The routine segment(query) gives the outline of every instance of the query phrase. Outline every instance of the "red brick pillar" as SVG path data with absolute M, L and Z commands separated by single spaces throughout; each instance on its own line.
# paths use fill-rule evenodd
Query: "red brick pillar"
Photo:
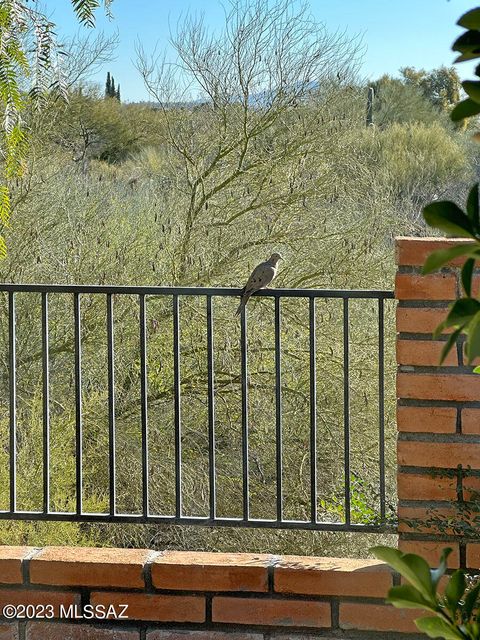
M 440 352 L 447 336 L 443 335 L 437 340 L 432 340 L 432 331 L 446 315 L 448 305 L 460 292 L 459 278 L 461 261 L 456 261 L 438 273 L 421 276 L 421 268 L 427 256 L 434 250 L 448 247 L 462 241 L 433 238 L 398 238 L 396 253 L 398 269 L 395 288 L 397 301 L 397 365 L 398 484 L 399 548 L 419 553 L 432 563 L 436 562 L 443 547 L 450 546 L 454 549 L 450 563 L 451 567 L 465 566 L 478 568 L 480 564 L 480 523 L 474 524 L 476 515 L 472 500 L 480 500 L 474 493 L 480 490 L 480 377 L 465 363 L 461 341 L 452 351 L 443 364 L 439 365 Z

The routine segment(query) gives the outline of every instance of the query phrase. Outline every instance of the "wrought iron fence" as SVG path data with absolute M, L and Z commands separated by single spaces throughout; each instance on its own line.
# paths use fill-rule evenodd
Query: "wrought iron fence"
M 253 517 L 251 511 L 251 486 L 252 467 L 249 396 L 250 389 L 248 308 L 240 315 L 238 336 L 232 336 L 238 347 L 240 373 L 237 380 L 241 431 L 241 503 L 234 518 L 218 514 L 217 423 L 215 353 L 224 347 L 214 341 L 215 313 L 220 298 L 237 298 L 241 290 L 226 288 L 42 285 L 1 284 L 5 305 L 6 371 L 2 372 L 9 392 L 5 421 L 5 452 L 9 483 L 8 506 L 0 511 L 0 518 L 9 519 L 181 524 L 190 525 L 257 527 L 347 531 L 392 531 L 386 502 L 385 439 L 385 301 L 393 298 L 392 291 L 300 289 L 275 289 L 258 292 L 249 304 L 256 305 L 255 298 L 273 298 L 273 339 L 272 372 L 274 403 L 274 473 L 270 482 L 263 483 L 275 494 L 274 517 Z M 351 515 L 355 476 L 351 468 L 351 373 L 350 369 L 351 355 L 350 329 L 352 300 L 369 301 L 374 307 L 377 357 L 374 365 L 377 394 L 377 452 L 373 454 L 378 472 L 378 483 L 375 489 L 376 513 L 365 520 Z M 85 464 L 82 365 L 83 344 L 81 302 L 84 296 L 99 296 L 105 299 L 107 360 L 108 460 L 108 508 L 101 512 L 86 512 L 83 501 Z M 304 330 L 308 347 L 307 387 L 308 419 L 305 456 L 307 467 L 306 519 L 293 519 L 285 515 L 283 402 L 285 393 L 282 362 L 282 308 L 286 299 L 304 299 L 306 325 Z M 39 297 L 41 344 L 39 359 L 41 366 L 41 445 L 39 449 L 43 507 L 36 510 L 21 510 L 17 498 L 17 476 L 19 469 L 17 415 L 17 298 L 25 293 Z M 204 314 L 201 318 L 202 328 L 206 335 L 206 434 L 207 458 L 205 514 L 189 515 L 183 504 L 185 463 L 182 458 L 183 399 L 182 394 L 181 311 L 180 301 L 193 298 L 201 302 Z M 341 431 L 335 435 L 343 444 L 342 478 L 336 478 L 344 494 L 336 501 L 337 517 L 320 517 L 319 485 L 321 477 L 318 461 L 319 444 L 317 382 L 317 306 L 320 300 L 337 300 L 343 332 L 341 337 L 331 336 L 331 340 L 341 340 L 341 368 L 343 380 L 338 394 L 343 396 L 343 423 Z M 174 448 L 174 473 L 172 513 L 158 513 L 152 509 L 150 494 L 150 476 L 158 460 L 152 458 L 149 440 L 149 337 L 147 327 L 147 302 L 160 298 L 170 306 L 171 337 L 172 343 L 172 388 Z M 116 380 L 115 301 L 126 296 L 134 297 L 136 328 L 139 349 L 135 365 L 139 380 L 140 433 L 139 446 L 140 503 L 138 512 L 128 514 L 119 508 L 117 490 L 118 452 L 116 446 Z M 72 351 L 72 385 L 75 402 L 72 460 L 74 459 L 74 488 L 73 509 L 51 508 L 51 405 L 50 370 L 52 351 L 50 344 L 49 307 L 53 298 L 67 293 L 73 328 Z M 34 322 L 30 315 L 25 321 Z

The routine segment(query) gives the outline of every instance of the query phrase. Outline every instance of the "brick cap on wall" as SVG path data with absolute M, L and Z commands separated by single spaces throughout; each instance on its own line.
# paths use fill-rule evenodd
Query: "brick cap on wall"
M 459 244 L 474 244 L 472 240 L 465 238 L 417 237 L 397 237 L 395 240 L 395 260 L 397 265 L 408 266 L 422 266 L 429 255 L 435 250 L 446 249 Z M 461 266 L 466 258 L 460 257 L 449 263 L 452 266 Z
M 41 549 L 0 546 L 0 576 L 9 576 L 12 583 L 22 584 L 24 573 L 28 574 L 26 579 L 33 585 L 44 585 L 98 587 L 103 588 L 124 586 L 130 589 L 143 589 L 148 586 L 147 572 L 151 573 L 153 588 L 160 590 L 197 591 L 234 591 L 265 592 L 269 590 L 269 573 L 273 571 L 273 580 L 278 592 L 312 595 L 344 595 L 374 597 L 383 597 L 392 583 L 392 572 L 385 563 L 370 559 L 332 558 L 286 556 L 240 553 L 214 553 L 183 551 L 166 551 L 162 553 L 144 549 L 87 548 L 83 547 L 46 547 Z

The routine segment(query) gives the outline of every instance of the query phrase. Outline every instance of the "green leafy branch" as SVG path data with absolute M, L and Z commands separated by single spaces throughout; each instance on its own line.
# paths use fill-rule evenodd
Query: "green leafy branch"
M 446 319 L 439 325 L 434 333 L 434 337 L 438 337 L 445 329 L 453 329 L 441 353 L 441 363 L 453 347 L 462 333 L 466 336 L 465 351 L 469 364 L 480 355 L 480 303 L 472 294 L 472 279 L 476 261 L 480 258 L 479 186 L 477 182 L 472 188 L 468 196 L 465 211 L 451 201 L 436 201 L 426 206 L 423 211 L 425 221 L 431 226 L 451 236 L 469 238 L 472 242 L 459 245 L 432 253 L 428 258 L 422 271 L 425 275 L 441 268 L 452 260 L 461 257 L 466 258 L 461 271 L 461 283 L 465 295 L 451 305 Z M 460 54 L 454 62 L 468 61 L 480 58 L 480 6 L 462 15 L 457 24 L 467 30 L 454 42 L 452 49 Z M 451 113 L 451 120 L 457 121 L 480 114 L 480 81 L 464 81 L 462 85 L 468 97 L 456 105 Z M 480 77 L 480 64 L 475 69 L 475 76 Z M 473 371 L 480 373 L 480 366 Z
M 465 296 L 455 301 L 451 306 L 447 317 L 435 330 L 434 337 L 438 337 L 446 329 L 454 329 L 446 342 L 441 354 L 441 363 L 455 344 L 461 332 L 467 336 L 466 347 L 466 353 L 469 363 L 480 356 L 480 302 L 472 297 L 472 281 L 474 268 L 476 260 L 480 259 L 480 225 L 479 202 L 479 187 L 478 183 L 472 187 L 467 200 L 466 213 L 459 208 L 455 203 L 448 201 L 440 201 L 429 204 L 424 209 L 424 217 L 428 224 L 447 233 L 472 239 L 472 243 L 465 243 L 446 249 L 435 251 L 428 257 L 423 268 L 423 273 L 428 274 L 439 269 L 451 261 L 459 257 L 467 257 L 461 271 L 461 278 L 462 286 Z
M 409 583 L 393 587 L 388 592 L 387 602 L 398 608 L 422 609 L 432 614 L 428 616 L 415 619 L 417 628 L 432 638 L 443 638 L 447 640 L 480 640 L 480 581 L 472 584 L 464 570 L 458 569 L 451 576 L 442 595 L 438 593 L 439 584 L 447 569 L 447 558 L 453 549 L 447 548 L 443 550 L 437 569 L 431 569 L 426 561 L 416 554 L 405 553 L 393 548 L 378 546 L 370 550 L 379 559 L 387 563 Z
M 0 259 L 6 258 L 7 250 L 3 232 L 9 225 L 11 210 L 9 183 L 12 179 L 23 176 L 28 146 L 28 140 L 21 115 L 29 101 L 40 102 L 50 93 L 59 92 L 66 98 L 67 89 L 61 73 L 61 67 L 54 62 L 57 51 L 55 40 L 54 24 L 43 14 L 30 6 L 30 0 L 5 0 L 0 3 L 0 101 L 3 106 L 3 120 L 0 133 L 0 150 L 4 164 L 4 184 L 0 186 Z M 95 11 L 100 5 L 100 0 L 71 0 L 75 12 L 80 23 L 90 27 L 94 26 Z M 25 37 L 30 31 L 35 34 L 34 60 L 30 62 L 25 47 Z M 32 87 L 28 93 L 21 90 L 22 80 L 33 78 Z M 103 4 L 108 14 L 112 0 L 103 0 Z

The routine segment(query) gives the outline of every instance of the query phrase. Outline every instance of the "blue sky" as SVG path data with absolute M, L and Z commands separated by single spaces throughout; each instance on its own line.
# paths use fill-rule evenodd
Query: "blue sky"
M 384 73 L 396 74 L 400 66 L 412 66 L 430 69 L 444 64 L 451 65 L 454 58 L 450 48 L 452 42 L 461 30 L 454 25 L 460 15 L 478 4 L 473 0 L 310 0 L 311 13 L 330 30 L 345 30 L 352 35 L 362 34 L 366 50 L 361 71 L 364 77 L 376 78 Z M 97 28 L 107 33 L 118 31 L 120 42 L 115 59 L 99 72 L 94 79 L 103 85 L 107 70 L 111 71 L 121 86 L 123 100 L 146 100 L 148 96 L 134 64 L 135 58 L 135 42 L 140 40 L 146 52 L 154 49 L 157 44 L 159 49 L 168 48 L 170 28 L 174 28 L 179 18 L 187 12 L 204 12 L 205 23 L 218 30 L 224 17 L 221 2 L 213 0 L 114 0 L 112 7 L 114 19 L 108 21 L 102 8 L 98 13 Z M 45 0 L 44 5 L 57 26 L 59 36 L 71 36 L 79 30 L 69 0 Z M 459 65 L 458 70 L 462 77 L 467 77 L 470 70 L 468 66 Z

